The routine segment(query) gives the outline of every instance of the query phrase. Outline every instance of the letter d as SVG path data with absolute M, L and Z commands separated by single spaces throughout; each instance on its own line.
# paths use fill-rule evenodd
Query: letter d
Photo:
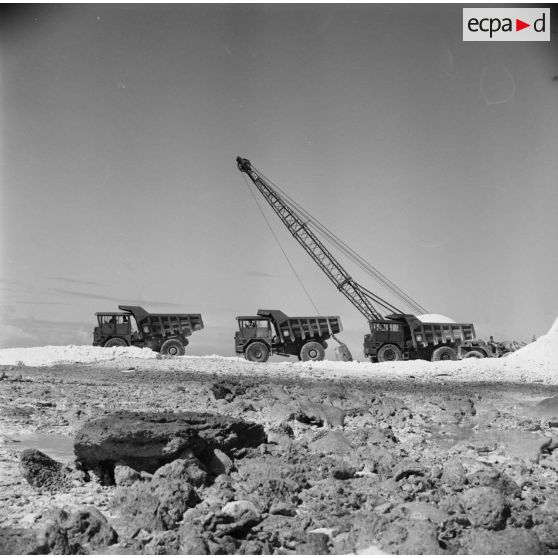
M 536 33 L 537 32 L 545 32 L 545 13 L 543 13 L 541 17 L 535 20 L 533 27 Z M 538 25 L 541 24 L 542 26 Z

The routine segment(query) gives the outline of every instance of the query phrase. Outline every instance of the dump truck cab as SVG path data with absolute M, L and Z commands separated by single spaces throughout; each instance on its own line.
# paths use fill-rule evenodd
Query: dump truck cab
M 240 354 L 244 354 L 245 350 L 250 343 L 256 342 L 265 344 L 271 352 L 276 348 L 276 344 L 278 340 L 277 333 L 271 319 L 257 315 L 255 316 L 239 316 L 236 318 L 238 323 L 238 330 L 235 334 L 235 351 Z M 261 351 L 257 351 L 260 359 L 264 355 L 260 355 Z
M 239 328 L 235 335 L 235 352 L 251 361 L 266 362 L 270 355 L 289 356 L 296 356 L 301 360 L 323 360 L 327 346 L 326 339 L 343 330 L 339 316 L 319 316 L 289 317 L 280 310 L 258 310 L 257 315 L 246 315 L 236 317 Z
M 387 345 L 397 347 L 403 354 L 405 347 L 404 323 L 397 322 L 389 320 L 377 320 L 370 323 L 370 329 L 371 333 L 366 335 L 364 344 L 365 350 L 365 356 L 377 355 L 381 348 Z M 385 351 L 385 360 L 397 360 L 396 355 L 397 352 L 393 348 Z
M 273 338 L 276 334 L 275 329 L 272 323 L 269 319 L 258 316 L 241 316 L 237 318 L 239 329 L 239 339 L 262 339 L 271 344 Z
M 133 338 L 138 337 L 137 326 L 135 332 L 132 325 L 132 314 L 123 312 L 96 312 L 98 326 L 94 328 L 94 340 L 93 345 L 112 346 L 128 346 L 133 344 Z

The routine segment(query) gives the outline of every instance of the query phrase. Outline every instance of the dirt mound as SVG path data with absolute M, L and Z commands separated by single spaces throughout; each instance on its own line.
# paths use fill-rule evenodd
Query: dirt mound
M 82 363 L 98 362 L 105 360 L 113 360 L 119 358 L 155 359 L 158 354 L 149 349 L 133 347 L 101 347 L 68 345 L 70 346 L 50 346 L 40 347 L 0 349 L 0 365 L 49 366 L 67 362 Z
M 535 341 L 518 350 L 505 358 L 512 364 L 525 366 L 530 368 L 537 367 L 552 368 L 558 377 L 558 317 L 547 334 L 540 337 Z

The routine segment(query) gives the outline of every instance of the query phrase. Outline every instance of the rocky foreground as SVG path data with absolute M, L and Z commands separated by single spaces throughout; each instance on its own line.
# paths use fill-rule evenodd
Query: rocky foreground
M 443 374 L 424 379 L 328 379 L 310 372 L 298 378 L 291 365 L 255 366 L 236 376 L 234 361 L 203 372 L 172 358 L 159 365 L 140 359 L 135 361 L 65 365 L 41 368 L 0 366 L 0 551 L 4 553 L 111 554 L 329 554 L 378 552 L 404 554 L 557 554 L 558 546 L 558 387 L 538 384 L 447 381 Z M 48 441 L 67 442 L 74 455 L 49 451 Z M 24 444 L 31 434 L 36 443 Z

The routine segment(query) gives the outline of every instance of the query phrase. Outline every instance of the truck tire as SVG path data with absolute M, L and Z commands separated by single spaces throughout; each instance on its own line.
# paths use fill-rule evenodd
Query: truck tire
M 324 359 L 325 355 L 325 350 L 321 343 L 317 342 L 308 342 L 302 346 L 299 357 L 301 361 L 320 361 Z
M 270 351 L 268 347 L 265 343 L 261 342 L 253 342 L 244 350 L 245 357 L 248 361 L 259 362 L 266 362 L 269 358 Z
M 443 346 L 434 350 L 432 354 L 431 361 L 455 360 L 457 359 L 457 355 L 455 350 L 451 347 Z
M 159 352 L 163 355 L 178 356 L 183 356 L 185 353 L 185 347 L 183 343 L 178 339 L 166 339 L 162 344 Z
M 482 352 L 475 350 L 473 350 L 466 353 L 463 358 L 484 358 L 487 356 L 482 353 Z
M 386 344 L 379 349 L 377 354 L 377 358 L 378 362 L 382 362 L 397 361 L 402 360 L 403 355 L 401 349 L 397 345 L 391 344 Z
M 105 342 L 103 346 L 106 347 L 124 347 L 128 346 L 128 344 L 125 339 L 118 337 L 114 337 L 109 339 Z

